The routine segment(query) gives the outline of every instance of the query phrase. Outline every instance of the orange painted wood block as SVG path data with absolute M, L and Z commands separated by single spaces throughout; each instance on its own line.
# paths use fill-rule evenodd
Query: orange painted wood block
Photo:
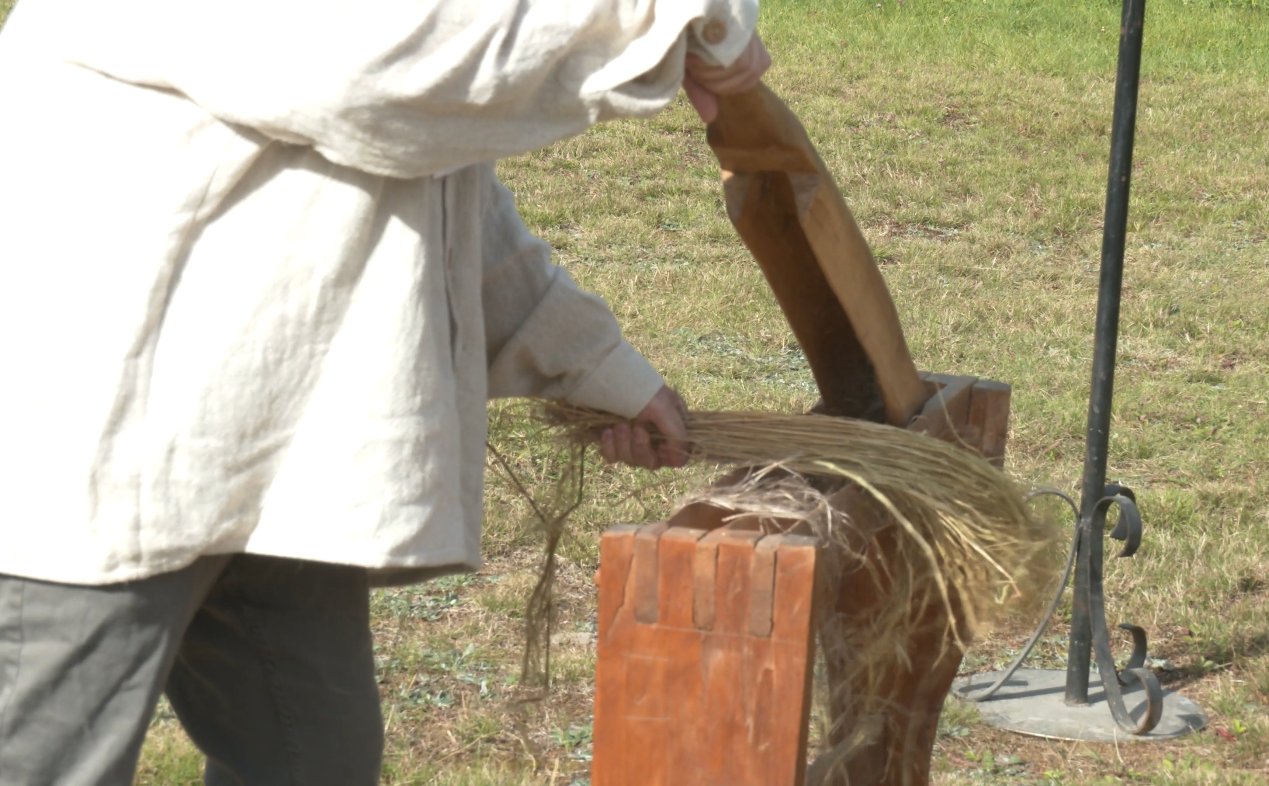
M 767 86 L 759 85 L 745 92 L 719 97 L 717 118 L 708 126 L 707 139 L 721 166 L 728 217 L 760 266 L 810 364 L 828 414 L 883 421 L 903 428 L 927 398 L 905 340 L 896 308 L 867 243 L 821 157 L 795 114 Z
M 804 776 L 813 653 L 813 603 L 817 562 L 817 540 L 799 535 L 767 535 L 735 525 L 709 530 L 659 524 L 617 527 L 606 532 L 601 542 L 600 597 L 592 782 L 596 786 L 799 786 Z

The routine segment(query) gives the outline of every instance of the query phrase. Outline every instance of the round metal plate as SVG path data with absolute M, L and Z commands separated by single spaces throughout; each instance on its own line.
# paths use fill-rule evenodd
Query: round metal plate
M 1165 690 L 1163 716 L 1155 729 L 1144 735 L 1134 735 L 1118 727 L 1106 702 L 1100 677 L 1096 672 L 1089 676 L 1089 705 L 1069 706 L 1064 701 L 1066 671 L 1019 669 L 990 699 L 976 704 L 984 721 L 1000 728 L 1035 736 L 1058 739 L 1108 742 L 1123 741 L 1156 741 L 1172 739 L 1204 727 L 1208 720 L 1199 705 L 1177 693 Z M 1145 713 L 1145 697 L 1140 683 L 1134 682 L 1123 689 L 1123 698 L 1133 718 L 1139 718 Z M 971 696 L 975 685 L 984 689 L 994 683 L 998 672 L 974 675 L 956 682 L 952 688 L 958 695 L 968 687 Z

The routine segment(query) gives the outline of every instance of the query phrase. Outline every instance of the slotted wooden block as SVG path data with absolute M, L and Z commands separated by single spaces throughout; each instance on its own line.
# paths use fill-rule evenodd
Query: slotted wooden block
M 799 786 L 804 776 L 813 650 L 813 604 L 818 541 L 802 535 L 764 535 L 739 523 L 712 529 L 672 526 L 694 516 L 690 510 L 677 521 L 611 528 L 602 538 L 592 784 L 599 786 Z

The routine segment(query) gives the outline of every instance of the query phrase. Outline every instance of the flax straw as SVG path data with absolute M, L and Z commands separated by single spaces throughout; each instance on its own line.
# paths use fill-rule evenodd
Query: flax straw
M 749 474 L 741 485 L 705 490 L 684 502 L 707 502 L 772 519 L 808 520 L 830 542 L 850 552 L 858 552 L 858 535 L 828 501 L 828 495 L 852 483 L 887 512 L 902 531 L 908 569 L 932 590 L 960 623 L 952 632 L 955 642 L 963 647 L 988 624 L 1005 605 L 1048 577 L 1048 571 L 1036 559 L 1054 539 L 1051 529 L 1031 513 L 1018 486 L 1000 471 L 964 448 L 901 429 L 864 421 L 817 415 L 700 411 L 689 413 L 688 428 L 692 460 L 721 465 L 775 466 L 787 472 L 757 471 Z M 606 413 L 553 403 L 543 408 L 542 419 L 563 429 L 567 439 L 580 444 L 597 441 L 599 433 L 621 421 Z

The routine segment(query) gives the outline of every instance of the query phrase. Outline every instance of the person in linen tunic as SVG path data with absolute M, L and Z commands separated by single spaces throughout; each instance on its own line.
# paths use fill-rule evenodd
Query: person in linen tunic
M 677 397 L 626 340 L 604 302 L 578 289 L 521 222 L 492 162 L 552 143 L 610 118 L 651 116 L 674 98 L 682 82 L 706 120 L 715 93 L 752 86 L 768 62 L 755 35 L 757 0 L 583 0 L 579 2 L 434 2 L 374 0 L 21 0 L 0 36 L 0 338 L 6 373 L 0 392 L 0 484 L 7 511 L 0 523 L 0 783 L 129 782 L 146 721 L 163 686 L 208 758 L 207 782 L 252 782 L 258 772 L 309 772 L 311 782 L 372 782 L 382 743 L 365 611 L 365 588 L 478 568 L 487 399 L 508 396 L 560 398 L 681 431 Z M 605 456 L 655 467 L 676 457 L 649 453 L 646 431 L 622 429 L 605 437 Z M 358 740 L 366 755 L 318 764 L 333 739 Z M 275 736 L 286 762 L 240 753 Z M 253 677 L 214 665 L 260 659 Z M 278 685 L 306 668 L 319 676 L 289 689 Z M 249 624 L 242 608 L 267 608 L 277 616 Z M 242 705 L 213 724 L 209 705 Z M 251 714 L 283 719 L 258 729 L 243 719 Z M 360 696 L 336 713 L 332 695 Z

